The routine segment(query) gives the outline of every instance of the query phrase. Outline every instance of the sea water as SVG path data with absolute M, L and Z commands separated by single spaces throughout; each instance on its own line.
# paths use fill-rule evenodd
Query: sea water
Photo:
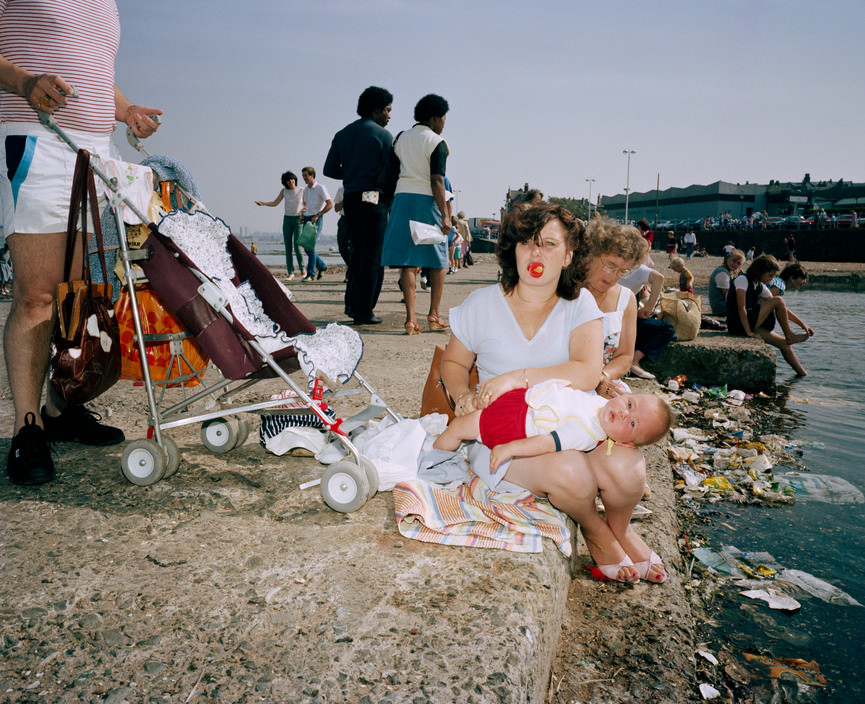
M 773 433 L 787 437 L 803 451 L 802 461 L 814 473 L 841 477 L 865 493 L 865 324 L 865 293 L 808 291 L 786 293 L 786 305 L 814 330 L 814 337 L 794 348 L 809 376 L 798 379 L 779 353 L 775 402 L 768 403 Z M 805 571 L 840 588 L 865 605 L 865 503 L 830 503 L 798 498 L 795 505 L 778 507 L 714 504 L 721 514 L 712 516 L 706 533 L 713 548 L 731 544 L 742 551 L 769 551 L 782 566 Z M 817 661 L 827 681 L 827 689 L 811 692 L 809 701 L 865 702 L 865 659 L 862 655 L 862 642 L 865 637 L 865 607 L 833 605 L 815 598 L 795 596 L 802 606 L 795 615 L 769 609 L 765 602 L 748 600 L 736 591 L 725 594 L 719 618 L 721 635 L 741 661 L 742 651 Z M 775 465 L 776 474 L 793 469 Z
M 286 263 L 284 245 L 281 241 L 277 242 L 269 240 L 256 242 L 258 258 L 269 268 L 285 268 Z M 322 258 L 327 266 L 343 264 L 344 262 L 338 252 L 336 234 L 331 235 L 321 234 L 316 244 L 316 251 Z M 245 246 L 250 247 L 252 241 L 247 241 Z M 292 257 L 296 268 L 296 257 Z M 304 266 L 307 259 L 304 252 Z

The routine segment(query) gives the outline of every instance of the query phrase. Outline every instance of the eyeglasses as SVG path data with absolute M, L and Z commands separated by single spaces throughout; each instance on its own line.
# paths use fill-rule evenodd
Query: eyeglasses
M 600 262 L 603 269 L 606 273 L 616 273 L 620 277 L 624 277 L 631 273 L 632 269 L 630 268 L 620 268 L 614 264 L 606 261 L 602 258 L 600 258 Z

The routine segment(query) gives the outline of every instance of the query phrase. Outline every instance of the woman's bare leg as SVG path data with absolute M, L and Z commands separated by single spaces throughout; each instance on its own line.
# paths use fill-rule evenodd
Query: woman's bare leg
M 782 298 L 774 296 L 770 298 L 764 298 L 760 305 L 760 310 L 754 326 L 758 333 L 760 332 L 759 328 L 771 312 L 774 312 L 788 345 L 793 344 L 807 340 L 809 336 L 807 333 L 796 334 L 791 330 L 786 304 Z
M 415 313 L 415 303 L 416 293 L 415 289 L 416 283 L 416 267 L 403 267 L 401 270 L 400 283 L 405 302 L 406 310 L 406 323 L 411 322 L 417 324 Z
M 621 547 L 635 563 L 650 561 L 652 550 L 630 526 L 630 519 L 636 505 L 643 493 L 642 488 L 645 484 L 645 461 L 641 453 L 637 449 L 616 446 L 612 454 L 608 455 L 603 447 L 587 455 L 588 464 L 597 480 L 605 508 L 607 524 Z M 662 563 L 648 565 L 647 580 L 654 582 L 664 581 L 666 575 Z
M 598 484 L 584 454 L 576 451 L 566 451 L 540 457 L 518 459 L 511 462 L 505 478 L 539 496 L 546 496 L 552 505 L 566 513 L 579 525 L 591 554 L 597 564 L 612 565 L 621 563 L 627 555 L 616 539 L 607 522 L 599 516 L 595 506 Z M 639 579 L 636 570 L 631 566 L 623 566 L 618 570 L 617 578 L 623 581 Z M 640 492 L 643 485 L 639 483 Z
M 780 350 L 783 357 L 794 370 L 798 376 L 807 376 L 807 373 L 799 360 L 792 347 L 783 337 L 763 328 L 757 328 L 756 331 L 764 341 L 776 347 Z
M 429 276 L 429 280 L 431 292 L 430 299 L 430 304 L 428 318 L 432 318 L 438 321 L 440 317 L 439 310 L 442 297 L 446 274 L 444 269 L 430 269 Z

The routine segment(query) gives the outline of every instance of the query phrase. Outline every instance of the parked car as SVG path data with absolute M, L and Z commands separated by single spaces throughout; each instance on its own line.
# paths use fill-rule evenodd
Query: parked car
M 835 226 L 838 228 L 851 228 L 853 223 L 852 215 L 848 214 L 843 214 L 835 216 Z
M 779 229 L 782 225 L 783 219 L 779 216 L 767 216 L 765 219 L 765 225 L 766 229 Z
M 655 227 L 655 231 L 664 231 L 675 230 L 676 226 L 674 222 L 668 220 L 657 223 Z
M 787 228 L 800 228 L 805 226 L 805 218 L 800 215 L 790 215 L 783 218 L 782 225 Z

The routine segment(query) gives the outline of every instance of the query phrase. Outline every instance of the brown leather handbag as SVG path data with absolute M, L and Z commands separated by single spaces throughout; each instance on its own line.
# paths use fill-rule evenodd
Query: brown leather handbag
M 448 392 L 441 378 L 440 368 L 444 350 L 441 346 L 436 346 L 434 350 L 433 359 L 423 392 L 420 416 L 424 416 L 433 413 L 440 413 L 448 416 L 449 421 L 455 417 L 454 411 L 455 401 Z M 469 386 L 474 388 L 479 384 L 477 366 L 473 365 L 470 371 Z
M 84 403 L 98 396 L 109 388 L 119 379 L 121 370 L 121 355 L 119 335 L 112 300 L 112 286 L 108 281 L 94 179 L 89 167 L 90 155 L 86 150 L 79 150 L 75 168 L 67 231 L 67 240 L 64 279 L 56 291 L 57 317 L 51 343 L 50 380 L 53 388 L 67 403 Z M 94 233 L 105 283 L 97 284 L 92 283 L 87 251 L 87 219 L 88 205 L 94 222 Z M 83 262 L 82 280 L 70 280 L 71 269 L 80 214 L 81 224 L 81 243 Z

